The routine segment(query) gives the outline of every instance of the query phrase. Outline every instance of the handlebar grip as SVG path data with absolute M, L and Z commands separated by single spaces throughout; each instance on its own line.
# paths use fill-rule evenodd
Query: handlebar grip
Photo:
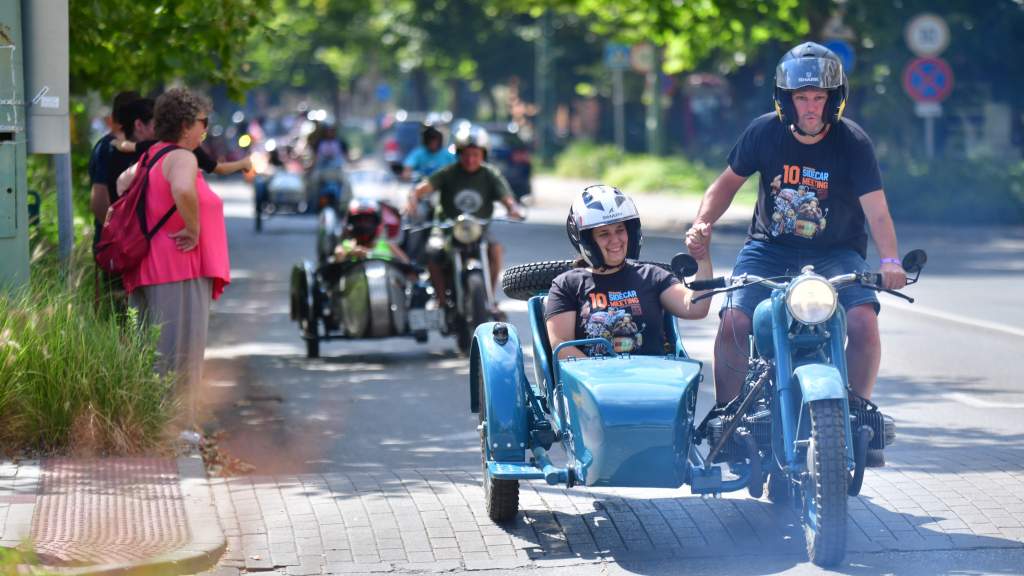
M 689 282 L 689 287 L 693 290 L 697 291 L 721 288 L 726 287 L 726 279 L 723 277 L 717 277 L 707 280 L 697 280 Z

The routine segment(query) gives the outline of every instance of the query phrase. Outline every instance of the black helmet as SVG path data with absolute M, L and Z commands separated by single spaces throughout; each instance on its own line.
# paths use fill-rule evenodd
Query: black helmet
M 457 154 L 461 153 L 464 149 L 472 147 L 481 148 L 486 159 L 489 145 L 489 136 L 486 130 L 479 126 L 471 124 L 467 122 L 458 126 L 454 136 L 454 141 Z
M 773 94 L 774 106 L 779 119 L 785 124 L 792 124 L 796 126 L 797 114 L 792 99 L 791 92 L 806 87 L 814 87 L 827 90 L 828 96 L 822 120 L 825 125 L 840 121 L 846 105 L 848 93 L 848 84 L 841 60 L 834 52 L 819 44 L 812 42 L 806 42 L 795 47 L 786 53 L 778 63 L 776 71 L 776 84 Z
M 593 185 L 585 188 L 571 205 L 566 224 L 567 235 L 581 258 L 594 268 L 603 268 L 605 264 L 602 253 L 593 239 L 593 229 L 600 226 L 624 222 L 629 239 L 626 258 L 636 260 L 639 256 L 643 240 L 641 222 L 634 202 L 617 188 L 605 185 Z
M 426 125 L 422 131 L 421 136 L 423 146 L 429 146 L 430 142 L 435 140 L 439 141 L 443 144 L 444 137 L 441 131 L 432 125 Z

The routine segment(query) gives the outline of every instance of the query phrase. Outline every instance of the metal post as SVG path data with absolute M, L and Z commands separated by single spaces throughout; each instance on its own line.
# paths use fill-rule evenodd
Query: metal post
M 67 263 L 70 257 L 74 244 L 73 207 L 72 198 L 72 166 L 70 153 L 63 153 L 53 155 L 57 193 L 59 253 L 62 260 Z
M 623 71 L 619 68 L 613 69 L 613 95 L 614 117 L 614 129 L 616 146 L 623 151 L 625 150 L 625 134 L 624 101 Z
M 656 46 L 653 50 L 653 67 L 647 73 L 646 83 L 649 90 L 650 101 L 647 110 L 646 125 L 648 140 L 648 153 L 656 155 L 664 155 L 664 146 L 661 97 L 661 65 L 660 48 Z
M 550 37 L 552 33 L 551 13 L 546 10 L 541 17 L 540 23 L 541 27 L 535 49 L 535 97 L 537 108 L 534 136 L 535 146 L 543 164 L 549 165 L 553 154 L 550 137 L 552 112 L 550 108 L 550 46 Z
M 925 124 L 925 138 L 926 154 L 928 159 L 934 158 L 935 153 L 934 130 L 934 117 L 930 116 L 924 118 Z

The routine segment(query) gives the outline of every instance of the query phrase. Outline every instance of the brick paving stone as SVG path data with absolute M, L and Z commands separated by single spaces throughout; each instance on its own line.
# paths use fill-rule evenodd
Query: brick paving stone
M 463 557 L 461 551 L 457 548 L 434 548 L 432 551 L 437 560 L 459 560 Z

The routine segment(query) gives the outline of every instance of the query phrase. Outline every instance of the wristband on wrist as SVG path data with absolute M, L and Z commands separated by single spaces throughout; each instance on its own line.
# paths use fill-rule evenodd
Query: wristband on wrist
M 891 263 L 894 264 L 901 264 L 901 261 L 897 258 L 881 258 L 880 260 L 881 264 Z

